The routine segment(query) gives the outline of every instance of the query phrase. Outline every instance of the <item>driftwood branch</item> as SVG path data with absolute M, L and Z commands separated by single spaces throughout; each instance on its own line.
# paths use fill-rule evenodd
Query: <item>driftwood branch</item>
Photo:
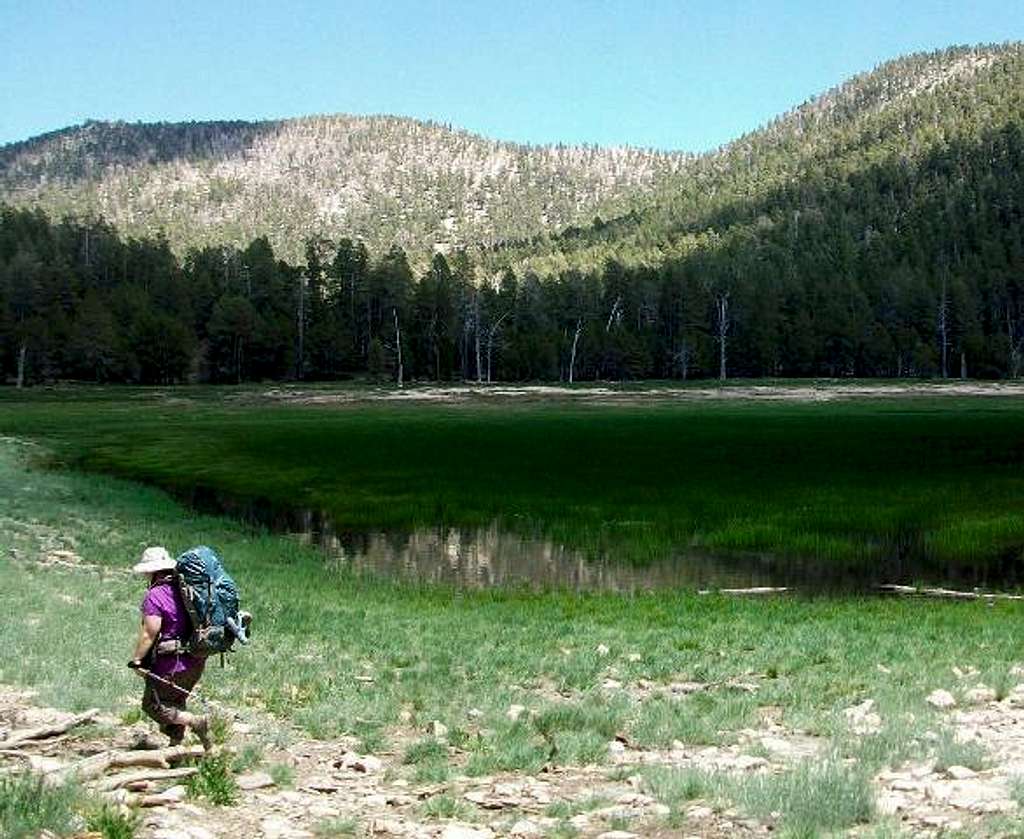
M 738 595 L 768 595 L 784 593 L 790 590 L 788 587 L 752 587 L 748 588 L 709 589 L 701 590 L 698 593 L 704 595 L 711 594 Z
M 892 594 L 952 599 L 975 600 L 985 600 L 989 601 L 998 600 L 1024 600 L 1024 595 L 1016 595 L 1004 593 L 984 593 L 972 591 L 961 591 L 942 588 L 920 588 L 912 586 L 888 584 L 878 586 L 879 590 Z
M 0 742 L 0 749 L 8 749 L 18 744 L 28 741 L 41 740 L 60 735 L 71 729 L 91 720 L 99 713 L 99 709 L 93 708 L 68 720 L 63 723 L 44 726 L 12 732 L 6 739 Z
M 136 784 L 143 781 L 155 781 L 186 778 L 199 772 L 198 767 L 180 767 L 171 769 L 149 769 L 112 776 L 102 779 L 96 786 L 101 791 L 111 791 Z
M 188 758 L 199 758 L 205 753 L 201 746 L 190 747 L 176 746 L 158 750 L 126 751 L 109 751 L 88 757 L 70 766 L 57 770 L 52 774 L 63 779 L 74 776 L 81 781 L 86 781 L 104 774 L 111 769 L 137 768 L 168 769 L 174 764 Z

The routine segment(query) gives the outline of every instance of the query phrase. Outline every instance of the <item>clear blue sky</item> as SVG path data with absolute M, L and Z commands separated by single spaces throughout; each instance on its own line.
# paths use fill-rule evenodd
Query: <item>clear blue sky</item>
M 11 142 L 89 119 L 161 120 L 262 119 L 321 113 L 391 113 L 441 121 L 492 137 L 529 142 L 623 144 L 698 151 L 719 145 L 856 73 L 900 54 L 958 44 L 1024 39 L 1024 1 L 943 2 L 920 0 L 691 2 L 567 0 L 314 2 L 94 0 L 0 0 L 0 143 Z

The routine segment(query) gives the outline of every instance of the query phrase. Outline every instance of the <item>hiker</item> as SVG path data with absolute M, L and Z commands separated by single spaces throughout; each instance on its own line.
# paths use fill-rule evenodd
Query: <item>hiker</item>
M 176 648 L 190 636 L 191 624 L 175 579 L 176 562 L 164 547 L 148 547 L 132 571 L 149 577 L 149 587 L 141 606 L 142 620 L 133 656 L 128 665 L 147 680 L 142 700 L 142 710 L 160 725 L 161 732 L 168 736 L 172 746 L 182 743 L 186 727 L 190 727 L 208 751 L 210 744 L 208 717 L 185 711 L 186 700 L 202 674 L 206 659 L 180 652 Z

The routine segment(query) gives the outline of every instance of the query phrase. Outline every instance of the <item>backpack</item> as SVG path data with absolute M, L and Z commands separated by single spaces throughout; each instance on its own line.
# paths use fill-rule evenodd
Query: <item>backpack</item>
M 236 584 L 226 572 L 217 554 L 208 546 L 197 546 L 186 551 L 177 558 L 176 578 L 181 596 L 192 623 L 191 635 L 182 646 L 182 651 L 201 657 L 231 651 L 236 638 L 242 644 L 248 644 L 251 615 L 239 611 L 239 592 Z

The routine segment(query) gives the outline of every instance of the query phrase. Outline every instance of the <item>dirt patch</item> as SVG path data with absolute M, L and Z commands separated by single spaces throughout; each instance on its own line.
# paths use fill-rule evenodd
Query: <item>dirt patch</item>
M 460 775 L 442 783 L 416 784 L 401 776 L 401 748 L 378 755 L 358 755 L 349 739 L 330 741 L 299 740 L 264 753 L 265 770 L 248 771 L 238 776 L 239 798 L 235 806 L 215 808 L 202 801 L 189 801 L 178 778 L 135 781 L 131 788 L 136 802 L 145 801 L 142 839 L 208 839 L 212 837 L 247 836 L 271 839 L 302 839 L 326 824 L 344 824 L 369 835 L 474 839 L 478 837 L 542 835 L 568 822 L 581 837 L 599 836 L 618 828 L 625 834 L 653 836 L 687 833 L 714 836 L 767 832 L 767 828 L 733 814 L 695 805 L 671 831 L 664 822 L 670 810 L 645 793 L 641 776 L 627 773 L 610 776 L 608 767 L 553 767 L 535 777 L 512 774 L 472 778 Z M 28 770 L 56 779 L 66 776 L 70 767 L 95 764 L 106 755 L 119 755 L 121 760 L 132 760 L 132 753 L 144 755 L 161 741 L 148 724 L 120 725 L 113 718 L 98 716 L 96 725 L 74 729 L 61 736 L 21 742 L 17 750 L 0 751 L 0 774 Z M 32 692 L 0 685 L 0 739 L 32 727 L 65 723 L 75 715 L 33 704 Z M 255 742 L 252 732 L 260 727 L 236 721 L 228 744 L 235 756 Z M 457 811 L 458 818 L 432 817 L 429 811 L 436 800 Z M 288 766 L 289 788 L 281 788 L 272 777 L 275 766 Z M 116 800 L 124 800 L 124 789 L 106 793 Z M 112 785 L 108 777 L 93 785 L 100 790 Z M 634 766 L 619 755 L 613 764 Z
M 799 403 L 906 397 L 1024 397 L 1024 383 L 978 382 L 963 382 L 887 384 L 848 384 L 829 382 L 820 384 L 792 385 L 750 384 L 666 387 L 635 389 L 598 385 L 583 387 L 571 387 L 552 385 L 493 385 L 413 386 L 403 389 L 380 387 L 356 390 L 327 391 L 286 388 L 274 388 L 258 394 L 239 395 L 236 399 L 315 405 L 341 405 L 368 402 L 456 404 L 471 402 L 510 401 L 568 401 L 586 404 L 638 404 L 668 402 L 720 401 L 759 401 Z
M 960 691 L 965 707 L 950 707 L 944 713 L 953 731 L 954 742 L 963 755 L 976 754 L 978 762 L 973 766 L 937 764 L 934 760 L 912 764 L 881 773 L 876 779 L 879 790 L 878 804 L 880 812 L 896 816 L 919 835 L 938 834 L 948 831 L 977 832 L 982 821 L 995 814 L 1011 814 L 1019 811 L 1020 783 L 1024 776 L 1024 684 L 1020 684 L 1002 699 L 996 700 L 991 689 L 980 684 Z

